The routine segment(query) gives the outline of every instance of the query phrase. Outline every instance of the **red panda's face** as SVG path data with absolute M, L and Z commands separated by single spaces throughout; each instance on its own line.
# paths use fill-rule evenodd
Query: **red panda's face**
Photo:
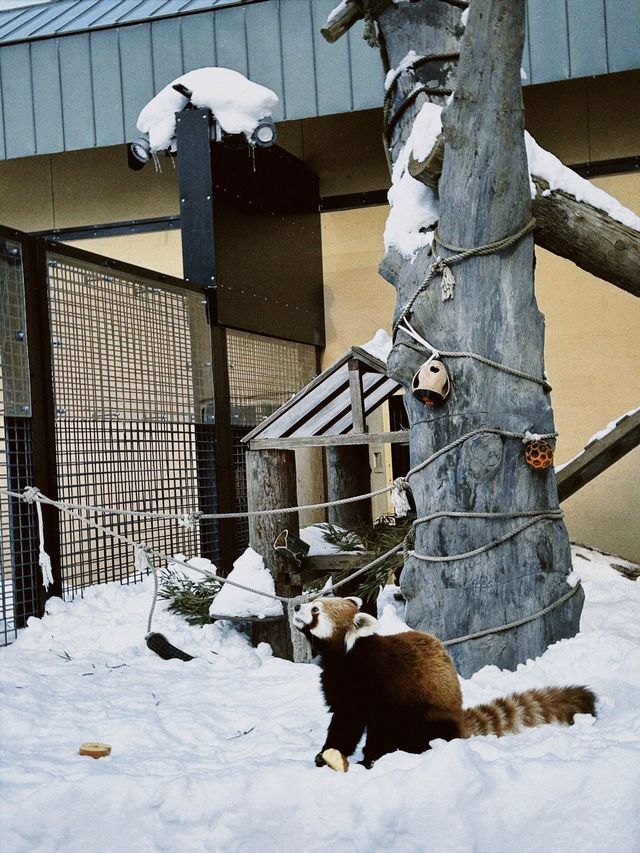
M 377 621 L 367 614 L 360 613 L 361 600 L 354 597 L 349 598 L 321 598 L 302 604 L 296 612 L 293 621 L 295 626 L 310 638 L 312 637 L 338 647 L 351 648 L 358 637 L 373 633 Z

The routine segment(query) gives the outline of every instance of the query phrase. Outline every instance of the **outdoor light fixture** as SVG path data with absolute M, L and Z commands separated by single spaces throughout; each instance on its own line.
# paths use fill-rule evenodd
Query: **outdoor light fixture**
M 273 119 L 269 116 L 261 118 L 253 131 L 250 140 L 251 144 L 264 148 L 273 146 L 277 139 L 277 130 Z
M 133 141 L 128 147 L 128 165 L 133 171 L 141 170 L 149 160 L 151 156 L 150 147 L 148 136 L 144 135 Z

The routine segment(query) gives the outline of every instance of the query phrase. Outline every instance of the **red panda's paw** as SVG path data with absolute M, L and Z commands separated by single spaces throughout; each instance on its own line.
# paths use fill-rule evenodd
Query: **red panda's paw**
M 372 769 L 375 763 L 375 761 L 371 759 L 367 759 L 369 760 L 363 758 L 363 759 L 356 763 L 363 766 L 366 769 Z
M 315 764 L 317 767 L 321 767 L 326 765 L 326 762 L 323 756 L 323 752 L 321 750 L 315 757 Z

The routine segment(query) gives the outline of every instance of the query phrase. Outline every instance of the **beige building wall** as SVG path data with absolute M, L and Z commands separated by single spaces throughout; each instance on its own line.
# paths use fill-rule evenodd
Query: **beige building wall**
M 574 265 L 540 250 L 537 254 L 537 295 L 547 323 L 546 355 L 548 372 L 554 386 L 553 400 L 559 432 L 557 459 L 562 464 L 578 452 L 593 433 L 640 403 L 640 303 L 634 297 L 577 269 Z M 177 214 L 177 176 L 168 160 L 159 175 L 150 167 L 135 173 L 127 169 L 125 147 L 121 147 L 0 162 L 0 223 L 30 232 Z M 640 72 L 540 86 L 524 91 L 528 127 L 540 143 L 568 163 L 636 156 L 640 153 Z M 377 273 L 387 208 L 382 206 L 322 214 L 327 346 L 322 360 L 325 367 L 352 345 L 368 341 L 379 327 L 389 329 L 395 303 L 395 292 Z M 321 196 L 380 189 L 389 183 L 379 141 L 380 111 L 342 115 L 282 125 L 281 144 L 306 161 L 320 176 Z M 564 504 L 571 539 L 640 561 L 640 527 L 636 520 L 639 505 L 640 453 L 637 448 Z M 76 242 L 79 247 L 177 276 L 182 272 L 180 233 L 169 231 Z M 640 212 L 640 174 L 635 172 L 595 179 L 595 183 L 635 210 Z M 384 429 L 383 413 L 379 413 L 371 430 Z M 386 508 L 376 504 L 376 513 Z

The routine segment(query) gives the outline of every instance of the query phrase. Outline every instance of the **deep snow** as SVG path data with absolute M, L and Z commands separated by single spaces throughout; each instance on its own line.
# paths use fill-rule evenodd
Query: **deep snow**
M 425 755 L 394 754 L 383 757 L 370 772 L 354 765 L 346 775 L 314 767 L 313 757 L 323 742 L 327 720 L 318 685 L 318 667 L 273 659 L 265 645 L 255 650 L 226 622 L 193 629 L 160 606 L 154 625 L 174 643 L 200 656 L 191 662 L 161 661 L 142 642 L 152 585 L 93 587 L 71 604 L 53 598 L 43 620 L 32 618 L 13 646 L 0 650 L 1 801 L 0 834 L 3 853 L 119 851 L 376 851 L 552 853 L 629 853 L 640 850 L 640 630 L 640 586 L 616 573 L 602 555 L 575 547 L 574 569 L 583 580 L 587 600 L 578 637 L 555 644 L 542 657 L 508 673 L 489 666 L 461 684 L 468 705 L 511 691 L 545 684 L 586 683 L 599 695 L 599 718 L 579 717 L 574 727 L 545 726 L 499 740 L 492 736 L 438 744 Z M 111 757 L 95 760 L 76 754 L 81 741 L 102 740 L 112 745 Z M 401 627 L 390 589 L 381 601 L 386 627 Z

